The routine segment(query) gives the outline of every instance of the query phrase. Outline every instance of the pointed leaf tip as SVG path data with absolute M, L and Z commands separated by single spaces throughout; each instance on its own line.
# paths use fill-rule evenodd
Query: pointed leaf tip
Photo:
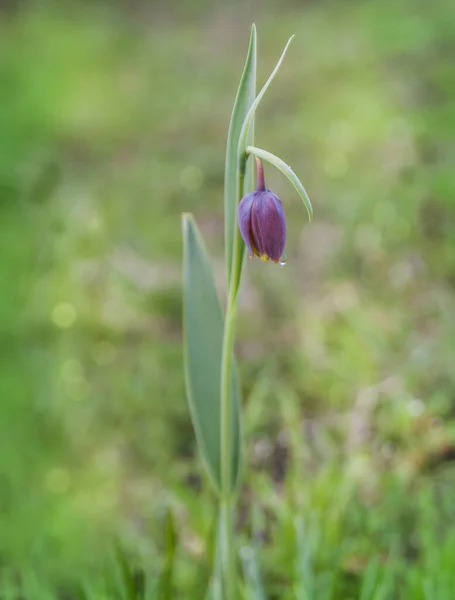
M 246 60 L 240 81 L 231 117 L 227 142 L 225 172 L 224 193 L 225 221 L 225 245 L 227 269 L 227 278 L 229 283 L 231 275 L 234 251 L 234 243 L 236 223 L 236 215 L 238 199 L 237 178 L 237 169 L 239 161 L 238 151 L 240 134 L 243 122 L 256 96 L 256 72 L 257 52 L 256 27 L 254 22 L 251 27 L 251 32 Z M 252 127 L 251 129 L 248 143 L 253 144 Z
M 283 51 L 276 65 L 271 74 L 251 105 L 247 113 L 243 122 L 239 137 L 238 153 L 241 157 L 243 155 L 246 149 L 249 129 L 254 117 L 255 112 L 267 90 L 277 73 L 284 59 L 290 44 L 295 36 L 293 34 L 289 39 L 285 46 Z

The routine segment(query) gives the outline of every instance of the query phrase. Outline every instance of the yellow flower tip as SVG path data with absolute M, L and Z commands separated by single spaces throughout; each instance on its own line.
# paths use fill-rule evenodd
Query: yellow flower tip
M 261 259 L 264 263 L 265 262 L 269 261 L 269 257 L 265 253 L 261 255 Z

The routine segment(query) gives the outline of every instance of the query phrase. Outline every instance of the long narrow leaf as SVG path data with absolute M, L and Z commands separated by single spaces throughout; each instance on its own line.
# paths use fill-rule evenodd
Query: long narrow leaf
M 220 385 L 223 333 L 223 317 L 206 249 L 197 227 L 191 215 L 184 214 L 182 219 L 184 246 L 183 274 L 184 278 L 184 355 L 186 390 L 192 419 L 200 452 L 218 491 L 221 487 L 220 441 Z M 240 466 L 240 392 L 236 368 L 234 363 L 230 388 L 232 395 L 232 427 L 232 438 L 230 446 L 232 450 L 232 487 L 234 488 L 237 480 Z
M 298 516 L 295 519 L 296 551 L 295 560 L 296 595 L 299 600 L 315 600 L 314 589 L 314 576 L 309 536 L 307 534 L 304 522 L 302 517 Z
M 266 600 L 263 584 L 255 549 L 251 546 L 244 546 L 241 550 L 241 557 L 246 584 L 246 587 L 248 600 Z
M 279 158 L 268 151 L 252 146 L 248 146 L 246 150 L 248 154 L 252 154 L 270 163 L 283 173 L 295 188 L 302 200 L 307 210 L 311 222 L 313 215 L 313 211 L 310 199 L 302 183 L 289 165 Z
M 143 600 L 145 591 L 144 592 L 145 583 L 144 578 L 145 576 L 142 570 L 133 568 L 121 546 L 117 544 L 114 549 L 116 562 L 117 574 L 119 581 L 119 596 L 128 600 Z
M 169 508 L 167 511 L 164 525 L 165 529 L 165 545 L 163 554 L 164 556 L 164 563 L 158 585 L 158 595 L 161 600 L 172 600 L 173 596 L 174 576 L 174 566 L 178 540 L 177 530 L 172 510 Z
M 239 161 L 238 156 L 239 137 L 243 122 L 254 100 L 256 92 L 256 73 L 257 51 L 256 28 L 253 23 L 248 52 L 243 73 L 240 82 L 231 117 L 228 136 L 226 155 L 224 191 L 225 219 L 225 242 L 228 284 L 229 283 L 232 266 L 234 247 L 234 233 L 236 225 L 236 213 L 238 200 L 237 181 L 236 175 Z M 251 126 L 248 139 L 249 143 L 253 144 L 253 128 Z
M 252 544 L 243 547 L 240 554 L 242 562 L 246 585 L 246 592 L 248 600 L 266 600 L 265 590 L 258 557 L 260 550 L 259 538 L 264 525 L 263 521 L 264 517 L 261 511 L 257 506 L 252 506 Z
M 248 112 L 246 115 L 242 125 L 240 133 L 238 150 L 240 155 L 244 153 L 248 142 L 248 135 L 249 129 L 252 123 L 255 112 L 268 88 L 276 75 L 283 61 L 288 48 L 294 37 L 293 34 L 288 41 L 276 65 L 268 79 L 250 107 Z
M 366 569 L 364 574 L 362 583 L 360 596 L 360 600 L 371 600 L 374 594 L 377 584 L 379 573 L 380 562 L 378 557 L 374 557 L 369 563 Z

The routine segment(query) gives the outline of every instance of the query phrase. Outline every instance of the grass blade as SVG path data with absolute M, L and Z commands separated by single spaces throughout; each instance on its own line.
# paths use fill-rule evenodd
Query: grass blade
M 396 581 L 396 573 L 398 572 L 399 558 L 402 554 L 398 537 L 392 545 L 381 581 L 378 585 L 373 596 L 373 600 L 388 600 L 388 598 L 392 597 L 394 592 Z
M 165 539 L 164 564 L 160 578 L 158 588 L 159 591 L 158 596 L 161 600 L 171 600 L 173 596 L 174 565 L 178 539 L 174 517 L 171 509 L 168 509 L 166 514 L 165 525 Z
M 253 23 L 247 57 L 234 104 L 230 122 L 227 145 L 225 171 L 224 197 L 225 219 L 225 248 L 227 268 L 227 278 L 229 283 L 231 274 L 234 249 L 234 233 L 236 225 L 236 217 L 238 198 L 236 174 L 239 162 L 238 151 L 240 134 L 244 120 L 254 100 L 256 92 L 256 73 L 257 49 L 256 28 Z M 249 143 L 253 143 L 253 129 L 251 126 L 250 130 Z
M 274 166 L 287 177 L 298 193 L 302 200 L 307 210 L 309 217 L 310 222 L 313 217 L 313 211 L 310 199 L 303 185 L 290 166 L 278 157 L 267 151 L 253 146 L 248 146 L 246 150 L 248 154 L 252 154 L 268 162 Z
M 296 592 L 297 600 L 314 600 L 314 577 L 311 552 L 309 540 L 302 517 L 299 516 L 295 518 L 296 551 L 295 564 Z
M 378 557 L 374 557 L 369 563 L 366 569 L 364 574 L 362 583 L 360 596 L 360 600 L 370 600 L 373 596 L 378 580 L 379 568 L 380 565 Z
M 117 571 L 120 582 L 120 597 L 126 600 L 143 600 L 145 593 L 145 576 L 142 570 L 132 568 L 124 551 L 119 545 L 115 545 L 115 554 Z
M 191 215 L 185 214 L 182 219 L 184 246 L 184 308 L 184 355 L 186 390 L 192 419 L 200 452 L 218 492 L 221 488 L 221 478 L 220 385 L 223 335 L 223 317 L 208 256 L 202 239 Z M 232 438 L 230 446 L 232 450 L 232 487 L 234 488 L 239 475 L 241 450 L 240 443 L 240 391 L 235 363 L 232 370 L 231 391 Z
M 252 541 L 251 545 L 244 546 L 241 550 L 240 556 L 242 561 L 244 576 L 246 584 L 246 595 L 248 600 L 266 600 L 265 590 L 259 561 L 258 557 L 260 552 L 260 542 L 261 536 L 264 526 L 264 516 L 262 512 L 258 507 L 253 505 L 252 508 Z
M 250 546 L 244 546 L 240 552 L 247 588 L 248 600 L 266 600 L 262 579 L 257 558 L 255 549 Z

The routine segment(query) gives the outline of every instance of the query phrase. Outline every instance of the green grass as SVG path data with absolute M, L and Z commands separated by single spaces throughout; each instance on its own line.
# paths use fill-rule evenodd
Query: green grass
M 233 10 L 199 5 L 183 19 L 170 18 L 150 9 L 138 14 L 121 6 L 25 8 L 0 18 L 0 53 L 0 591 L 4 598 L 134 598 L 129 570 L 145 570 L 146 598 L 204 598 L 213 558 L 215 504 L 210 487 L 200 474 L 184 394 L 181 349 L 181 211 L 193 211 L 215 258 L 215 271 L 222 290 L 222 200 L 225 136 L 249 33 Z M 245 570 L 245 598 L 316 600 L 450 600 L 455 586 L 452 564 L 455 540 L 453 469 L 450 462 L 454 433 L 454 361 L 455 205 L 453 167 L 455 9 L 448 0 L 427 4 L 393 0 L 266 7 L 257 12 L 261 85 L 290 34 L 296 34 L 290 53 L 257 116 L 257 144 L 290 161 L 314 201 L 315 221 L 309 226 L 299 198 L 283 177 L 267 168 L 268 183 L 284 201 L 289 221 L 288 263 L 284 269 L 249 261 L 242 299 L 237 353 L 244 387 L 247 470 L 239 502 L 238 534 Z

